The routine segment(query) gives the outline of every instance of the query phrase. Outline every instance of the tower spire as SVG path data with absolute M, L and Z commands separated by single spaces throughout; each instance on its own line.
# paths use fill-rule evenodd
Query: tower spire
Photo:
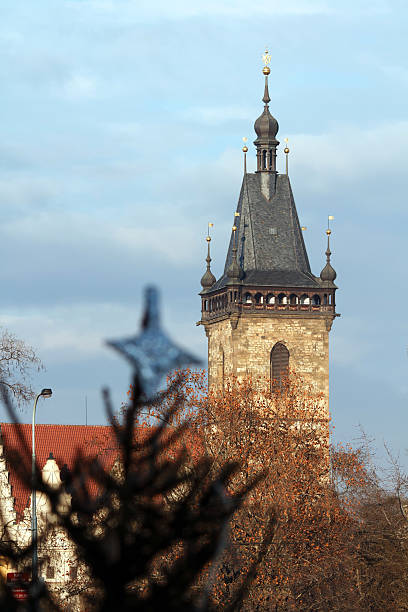
M 263 56 L 263 64 L 264 62 L 263 72 L 265 79 L 264 96 L 263 94 L 264 109 L 262 115 L 255 121 L 254 128 L 258 138 L 254 142 L 257 149 L 257 172 L 271 172 L 276 173 L 276 148 L 279 143 L 275 138 L 279 128 L 277 120 L 271 114 L 269 110 L 270 94 L 269 96 L 268 78 L 270 71 L 269 65 L 271 61 L 271 57 L 267 49 Z
M 211 239 L 210 232 L 210 228 L 213 227 L 213 223 L 208 223 L 208 233 L 206 238 L 207 244 L 207 253 L 206 262 L 207 266 L 206 271 L 201 279 L 201 284 L 204 290 L 209 288 L 216 282 L 216 278 L 212 273 L 210 267 L 211 260 L 210 251 L 210 245 Z
M 321 272 L 320 276 L 321 280 L 329 283 L 333 283 L 336 278 L 337 274 L 333 267 L 331 265 L 331 260 L 330 239 L 331 233 L 330 224 L 330 220 L 333 220 L 335 218 L 329 214 L 328 219 L 328 227 L 326 231 L 327 239 L 327 248 L 325 253 L 326 255 L 326 264 Z

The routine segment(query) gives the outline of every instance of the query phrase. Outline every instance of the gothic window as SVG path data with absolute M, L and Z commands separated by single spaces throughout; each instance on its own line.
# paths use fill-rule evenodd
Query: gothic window
M 282 293 L 278 295 L 278 304 L 286 304 L 287 302 L 287 298 L 285 294 L 283 293 Z
M 297 296 L 295 294 L 291 294 L 289 299 L 289 303 L 292 305 L 296 305 L 298 300 Z
M 46 571 L 46 578 L 49 579 L 54 579 L 55 575 L 55 571 L 54 566 L 50 565 L 48 565 Z
M 263 304 L 263 297 L 261 293 L 257 293 L 255 296 L 255 303 L 259 305 L 262 304 Z
M 274 304 L 275 302 L 275 296 L 272 294 L 268 294 L 266 298 L 267 305 L 268 304 Z
M 312 298 L 312 304 L 315 305 L 319 305 L 321 304 L 321 300 L 319 295 L 314 295 Z
M 71 580 L 76 580 L 77 576 L 77 566 L 71 566 L 69 572 L 69 576 Z
M 246 293 L 245 296 L 245 303 L 248 304 L 252 304 L 252 295 L 250 293 Z
M 275 344 L 271 351 L 270 360 L 270 369 L 271 385 L 271 389 L 274 390 L 274 388 L 280 388 L 282 384 L 282 380 L 288 375 L 289 367 L 289 352 L 285 345 L 279 342 L 280 343 Z
M 303 294 L 300 298 L 300 304 L 302 304 L 306 305 L 310 304 L 310 300 L 308 296 L 305 294 Z

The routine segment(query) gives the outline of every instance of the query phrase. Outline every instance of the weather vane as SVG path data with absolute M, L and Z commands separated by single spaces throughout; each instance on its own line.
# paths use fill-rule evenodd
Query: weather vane
M 330 221 L 333 220 L 334 220 L 334 216 L 330 215 L 328 217 L 328 227 L 326 232 L 329 236 L 331 234 L 330 225 Z
M 269 53 L 268 49 L 266 49 L 264 54 L 262 57 L 263 61 L 265 66 L 269 66 L 269 65 L 271 61 L 271 57 Z

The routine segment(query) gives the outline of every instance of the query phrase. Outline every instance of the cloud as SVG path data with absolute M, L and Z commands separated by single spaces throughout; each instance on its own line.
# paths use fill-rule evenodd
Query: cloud
M 102 354 L 104 350 L 104 339 L 116 334 L 125 334 L 130 335 L 136 332 L 136 305 L 124 305 L 117 302 L 100 302 L 94 303 L 79 302 L 69 305 L 49 305 L 40 309 L 27 306 L 22 306 L 3 313 L 2 320 L 2 325 L 10 330 L 18 336 L 27 339 L 39 351 L 44 361 L 68 362 L 73 359 L 82 361 Z
M 289 137 L 291 151 L 289 161 L 292 175 L 301 180 L 307 189 L 323 195 L 333 191 L 335 185 L 342 185 L 343 193 L 349 192 L 352 198 L 352 187 L 366 190 L 366 197 L 360 198 L 359 203 L 362 209 L 383 207 L 384 203 L 375 196 L 380 194 L 383 198 L 388 191 L 387 209 L 401 210 L 405 208 L 405 203 L 400 197 L 390 198 L 390 192 L 400 193 L 401 181 L 407 185 L 405 162 L 408 156 L 408 121 L 394 121 L 366 129 L 354 124 L 335 125 L 331 131 L 323 134 L 295 134 Z M 380 182 L 378 174 L 379 169 L 384 180 Z
M 153 19 L 166 20 L 176 20 L 208 17 L 213 18 L 218 17 L 247 18 L 249 12 L 247 0 L 209 0 L 193 3 L 186 0 L 175 0 L 171 3 L 161 0 L 152 3 L 147 0 L 85 0 L 81 2 L 66 2 L 68 6 L 84 9 L 84 5 L 91 10 L 103 15 L 109 15 L 117 18 L 119 5 L 122 16 L 131 17 L 135 21 L 140 21 Z M 381 14 L 390 11 L 388 0 L 364 0 L 357 6 L 350 0 L 343 2 L 341 6 L 337 7 L 327 0 L 259 0 L 250 6 L 250 13 L 252 17 L 289 15 L 290 16 L 308 16 L 346 14 L 351 10 L 363 14 Z
M 380 68 L 386 76 L 390 77 L 390 78 L 395 80 L 406 85 L 408 84 L 408 68 L 405 66 L 394 64 L 396 65 L 384 65 L 380 66 Z
M 79 73 L 75 73 L 70 75 L 62 85 L 62 91 L 65 96 L 70 99 L 75 100 L 91 98 L 97 96 L 97 81 L 95 77 Z
M 195 122 L 213 125 L 218 125 L 229 121 L 246 120 L 250 122 L 253 120 L 252 113 L 252 109 L 243 107 L 233 106 L 220 106 L 206 107 L 198 106 L 185 109 L 180 114 L 182 118 Z
M 235 16 L 240 17 L 248 14 L 248 4 L 243 0 L 224 0 L 220 2 L 208 0 L 204 3 L 192 3 L 187 0 L 175 0 L 170 4 L 163 0 L 158 0 L 154 3 L 143 0 L 86 0 L 80 3 L 74 2 L 66 2 L 74 7 L 75 4 L 88 6 L 92 10 L 107 14 L 116 13 L 120 4 L 122 14 L 125 10 L 127 15 L 131 14 L 137 20 L 149 18 L 169 19 L 174 20 L 196 17 L 215 16 Z M 312 15 L 333 13 L 328 2 L 324 0 L 260 0 L 250 8 L 253 15 L 278 14 Z

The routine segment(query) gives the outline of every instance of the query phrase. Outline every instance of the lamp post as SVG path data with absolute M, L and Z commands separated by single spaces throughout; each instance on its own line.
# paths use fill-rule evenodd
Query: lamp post
M 32 496 L 31 519 L 32 541 L 32 583 L 36 584 L 38 580 L 38 561 L 37 538 L 37 526 L 36 503 L 35 471 L 36 460 L 35 447 L 35 419 L 37 403 L 40 397 L 48 398 L 52 396 L 52 390 L 48 388 L 44 389 L 36 396 L 33 409 L 32 420 Z

